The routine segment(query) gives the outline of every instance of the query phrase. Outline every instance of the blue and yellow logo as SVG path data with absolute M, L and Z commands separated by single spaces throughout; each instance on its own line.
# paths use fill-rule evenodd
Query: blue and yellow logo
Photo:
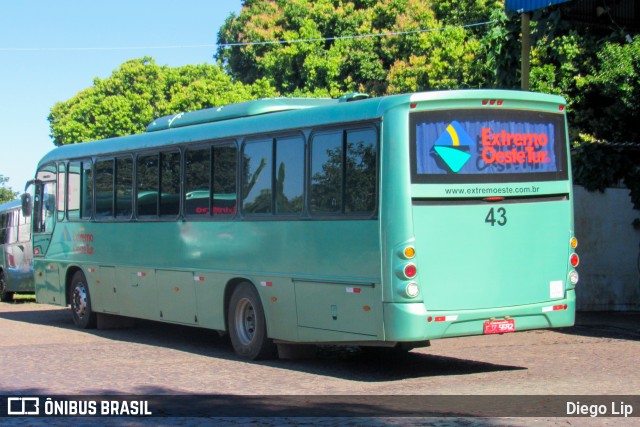
M 453 173 L 458 173 L 471 158 L 470 147 L 477 145 L 460 124 L 454 120 L 447 127 L 444 133 L 435 141 L 433 149 L 440 158 Z

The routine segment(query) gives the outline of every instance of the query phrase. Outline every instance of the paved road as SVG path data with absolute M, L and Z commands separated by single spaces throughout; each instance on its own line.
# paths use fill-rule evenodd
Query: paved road
M 314 358 L 299 360 L 283 360 L 249 363 L 236 358 L 227 339 L 211 331 L 151 322 L 139 322 L 131 329 L 81 331 L 74 328 L 68 311 L 58 307 L 28 303 L 0 304 L 0 358 L 3 368 L 0 384 L 2 395 L 89 395 L 122 394 L 158 395 L 196 394 L 255 395 L 343 395 L 356 396 L 379 395 L 637 395 L 640 388 L 638 357 L 640 353 L 640 330 L 610 326 L 592 319 L 583 326 L 557 331 L 534 331 L 498 336 L 472 337 L 434 341 L 432 347 L 413 351 L 401 359 L 369 354 L 354 348 L 320 348 Z M 549 425 L 620 425 L 620 418 L 523 418 L 519 419 L 439 418 L 253 418 L 215 418 L 217 425 L 451 425 Z M 99 419 L 105 425 L 206 425 L 212 421 L 204 418 L 149 419 Z M 33 425 L 33 419 L 10 419 L 12 425 Z M 67 425 L 68 418 L 46 419 L 46 424 Z M 96 425 L 96 419 L 82 419 L 83 424 Z M 637 419 L 624 421 L 638 425 Z

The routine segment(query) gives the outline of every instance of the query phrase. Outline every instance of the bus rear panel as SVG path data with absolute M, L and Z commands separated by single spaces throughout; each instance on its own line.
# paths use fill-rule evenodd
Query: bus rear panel
M 474 93 L 443 108 L 436 102 L 414 98 L 404 111 L 407 127 L 409 162 L 404 169 L 395 164 L 386 180 L 396 186 L 400 180 L 411 180 L 410 189 L 404 195 L 404 206 L 409 206 L 404 226 L 388 227 L 387 239 L 393 261 L 389 272 L 390 280 L 394 285 L 389 299 L 395 301 L 385 304 L 385 332 L 388 340 L 417 341 L 456 336 L 502 333 L 541 328 L 570 326 L 574 323 L 577 256 L 574 251 L 577 241 L 573 234 L 573 217 L 567 137 L 563 100 L 556 97 L 531 96 L 496 91 Z M 388 202 L 396 208 L 384 210 L 387 223 L 397 221 L 397 203 Z M 402 120 L 402 114 L 390 119 Z

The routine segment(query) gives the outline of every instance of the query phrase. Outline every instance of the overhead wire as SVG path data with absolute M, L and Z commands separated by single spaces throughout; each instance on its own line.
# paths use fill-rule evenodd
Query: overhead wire
M 139 46 L 105 47 L 36 47 L 32 48 L 26 47 L 0 47 L 0 52 L 46 52 L 69 51 L 111 51 L 134 50 L 175 49 L 202 48 L 213 48 L 217 47 L 222 48 L 280 44 L 309 43 L 323 41 L 350 40 L 355 39 L 388 37 L 442 31 L 451 29 L 468 28 L 492 24 L 497 22 L 497 20 L 490 20 L 476 23 L 436 28 L 431 28 L 403 31 L 340 36 L 323 37 L 302 39 L 275 40 L 271 41 L 239 42 L 216 44 L 171 45 Z
M 218 46 L 222 48 L 231 47 L 237 47 L 263 45 L 284 44 L 301 43 L 342 40 L 368 38 L 394 36 L 413 34 L 430 32 L 443 31 L 450 29 L 467 28 L 492 24 L 497 22 L 497 20 L 490 20 L 471 24 L 467 24 L 456 26 L 451 26 L 436 28 L 432 28 L 404 31 L 379 33 L 375 33 L 356 35 L 343 36 L 323 37 L 303 39 L 296 39 L 252 42 L 236 42 L 219 44 Z

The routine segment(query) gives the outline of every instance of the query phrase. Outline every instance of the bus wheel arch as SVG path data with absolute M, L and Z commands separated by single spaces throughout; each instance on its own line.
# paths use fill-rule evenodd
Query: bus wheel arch
M 71 268 L 67 270 L 67 302 L 70 306 L 74 323 L 77 326 L 82 329 L 92 329 L 96 327 L 97 323 L 97 317 L 96 313 L 92 308 L 89 286 L 84 273 L 80 268 Z
M 252 360 L 273 358 L 277 353 L 277 348 L 273 341 L 268 336 L 265 312 L 259 293 L 253 283 L 244 279 L 232 279 L 225 289 L 225 321 L 234 351 L 241 357 Z

